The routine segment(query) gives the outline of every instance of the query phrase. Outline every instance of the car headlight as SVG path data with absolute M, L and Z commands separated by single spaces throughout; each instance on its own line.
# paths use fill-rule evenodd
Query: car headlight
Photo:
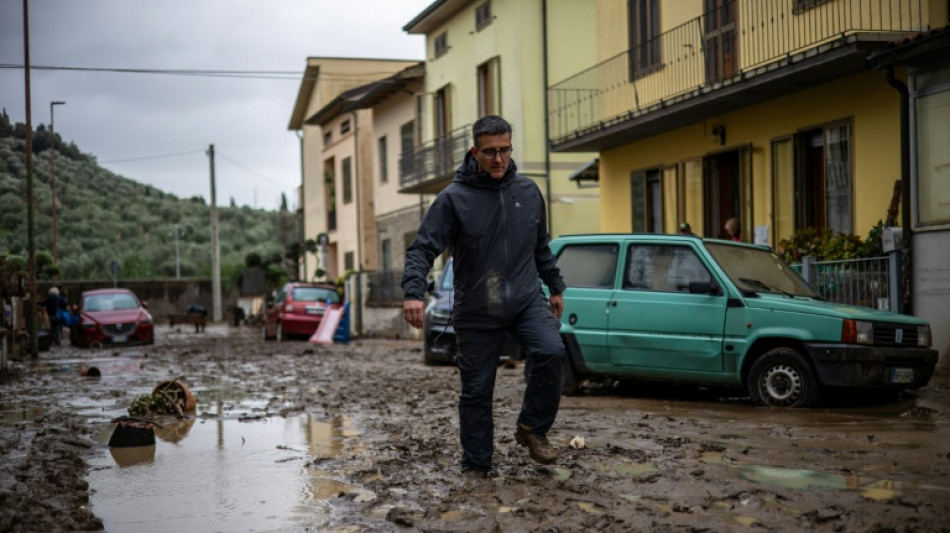
M 841 342 L 848 344 L 861 344 L 872 345 L 874 341 L 873 326 L 871 322 L 849 319 L 845 319 L 842 325 Z
M 929 348 L 932 346 L 931 330 L 929 325 L 922 325 L 918 327 L 918 334 L 917 338 L 918 340 L 918 344 L 920 347 Z
M 150 324 L 152 321 L 152 317 L 146 313 L 140 322 L 142 324 Z

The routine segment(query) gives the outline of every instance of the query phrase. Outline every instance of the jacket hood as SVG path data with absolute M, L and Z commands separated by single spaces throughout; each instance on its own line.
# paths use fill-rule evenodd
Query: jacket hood
M 790 298 L 775 294 L 762 294 L 757 298 L 746 298 L 745 302 L 751 308 L 768 309 L 778 311 L 786 311 L 807 314 L 815 314 L 844 319 L 852 319 L 898 323 L 911 325 L 915 324 L 919 325 L 927 322 L 918 318 L 886 311 L 806 298 Z
M 517 171 L 517 167 L 513 159 L 509 161 L 508 167 L 505 174 L 501 179 L 497 180 L 493 178 L 487 173 L 481 170 L 476 160 L 471 151 L 466 152 L 464 160 L 456 171 L 455 182 L 472 186 L 483 188 L 506 186 L 514 179 Z

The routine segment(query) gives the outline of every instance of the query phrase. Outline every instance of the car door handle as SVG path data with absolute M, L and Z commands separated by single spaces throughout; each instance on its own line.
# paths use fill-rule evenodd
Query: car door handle
M 610 304 L 611 307 L 616 307 L 617 305 L 617 301 L 611 301 Z

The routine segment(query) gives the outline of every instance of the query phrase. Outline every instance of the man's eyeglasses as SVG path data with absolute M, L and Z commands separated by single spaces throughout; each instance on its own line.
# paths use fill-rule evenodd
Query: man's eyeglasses
M 479 150 L 480 154 L 487 159 L 493 160 L 498 154 L 503 159 L 510 157 L 514 147 L 509 146 L 507 147 L 503 147 L 499 149 L 495 149 L 491 148 L 483 150 Z

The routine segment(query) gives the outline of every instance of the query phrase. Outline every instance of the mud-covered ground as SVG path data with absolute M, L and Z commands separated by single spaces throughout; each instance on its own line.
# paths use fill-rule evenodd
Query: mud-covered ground
M 351 488 L 329 498 L 332 514 L 310 529 L 340 531 L 800 531 L 950 531 L 950 380 L 941 375 L 918 393 L 884 399 L 843 394 L 817 410 L 756 409 L 738 392 L 630 384 L 595 384 L 583 395 L 563 399 L 559 418 L 549 438 L 562 450 L 557 465 L 539 466 L 511 437 L 524 386 L 521 365 L 499 368 L 495 402 L 496 468 L 488 479 L 466 478 L 458 473 L 457 371 L 452 367 L 423 366 L 419 342 L 363 339 L 346 346 L 315 347 L 305 342 L 261 342 L 254 331 L 220 327 L 201 334 L 159 328 L 156 346 L 85 351 L 64 347 L 41 353 L 39 362 L 13 362 L 0 383 L 0 531 L 101 530 L 103 521 L 90 504 L 87 461 L 105 447 L 91 435 L 101 423 L 89 410 L 127 405 L 162 379 L 182 375 L 199 397 L 198 419 L 221 417 L 201 397 L 201 391 L 224 383 L 259 401 L 250 418 L 285 417 L 307 412 L 315 418 L 348 418 L 360 436 L 342 452 L 298 465 L 333 472 Z M 77 375 L 85 359 L 112 357 L 123 363 L 104 367 L 102 380 L 88 380 Z

